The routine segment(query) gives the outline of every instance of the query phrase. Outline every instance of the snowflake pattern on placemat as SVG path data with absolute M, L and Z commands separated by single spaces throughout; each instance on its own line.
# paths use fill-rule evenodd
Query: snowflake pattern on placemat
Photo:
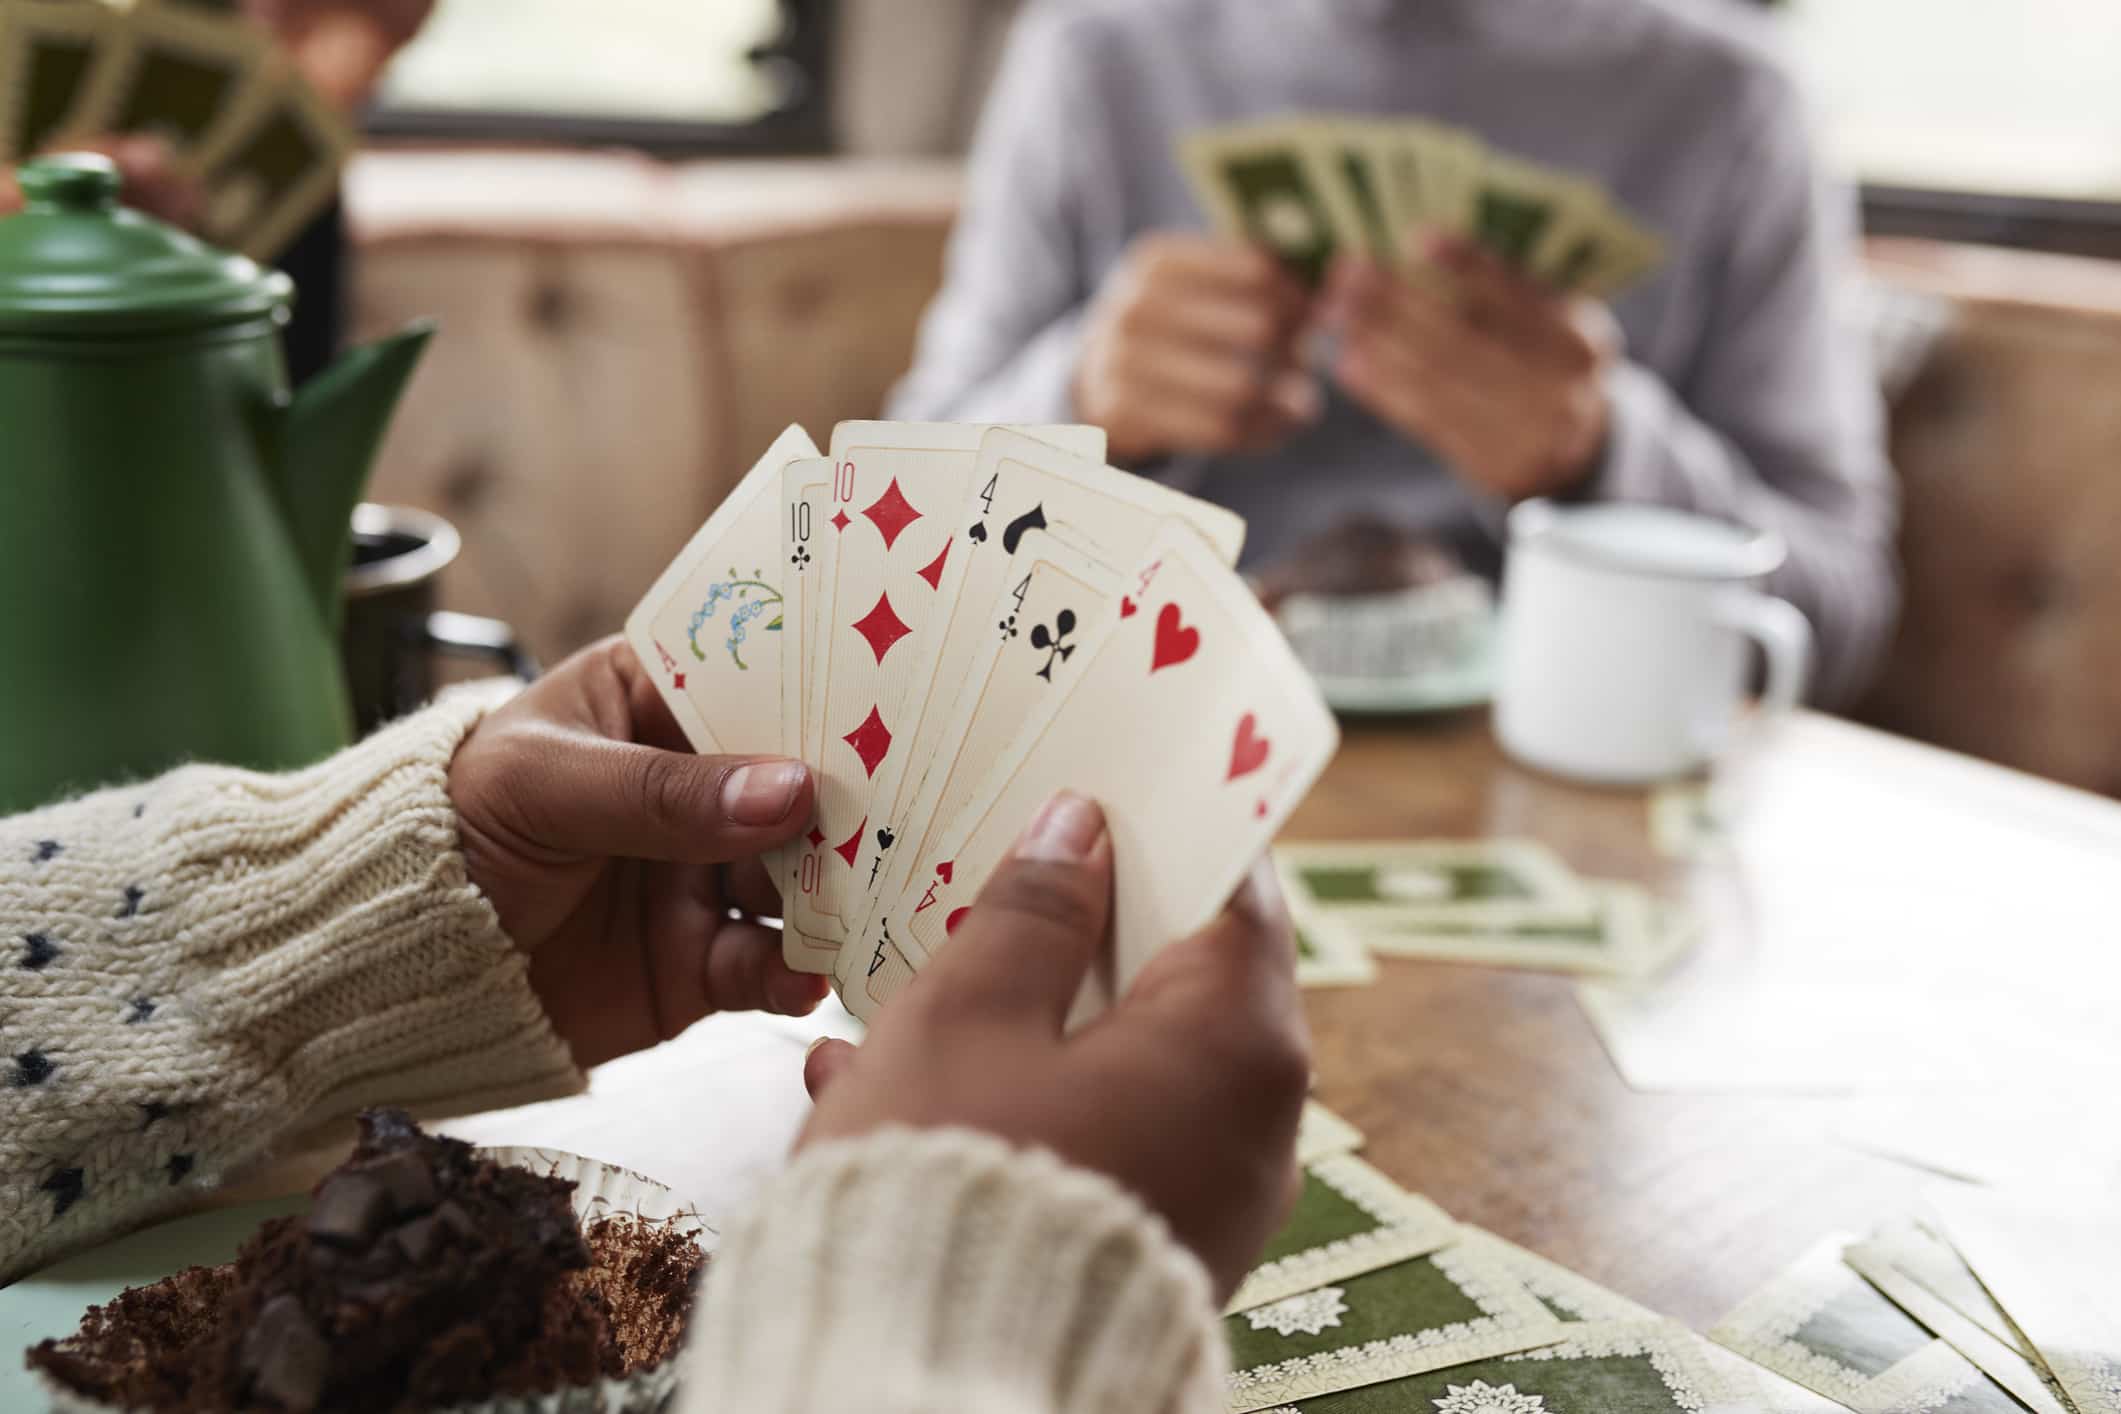
M 1245 1318 L 1254 1330 L 1271 1330 L 1285 1338 L 1299 1333 L 1315 1336 L 1330 1328 L 1338 1327 L 1348 1310 L 1343 1287 L 1326 1286 L 1245 1312 Z
M 1476 1380 L 1465 1386 L 1448 1385 L 1445 1397 L 1431 1401 L 1439 1414 L 1548 1414 L 1543 1397 L 1537 1394 L 1520 1394 L 1512 1383 L 1493 1387 L 1483 1381 Z

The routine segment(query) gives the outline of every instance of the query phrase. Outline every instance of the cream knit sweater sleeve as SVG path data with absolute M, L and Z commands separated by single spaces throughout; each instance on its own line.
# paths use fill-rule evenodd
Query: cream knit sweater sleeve
M 279 777 L 201 766 L 0 822 L 0 1283 L 177 1203 L 311 1122 L 376 1102 L 502 1105 L 577 1088 L 581 1078 L 527 983 L 525 963 L 467 877 L 446 788 L 446 766 L 480 709 L 464 699 L 423 712 L 312 769 Z M 1223 1351 L 1206 1274 L 1140 1203 L 1106 1179 L 966 1131 L 889 1132 L 802 1153 L 757 1207 L 725 1231 L 685 1360 L 682 1414 L 946 1414 L 1208 1414 L 1222 1408 Z
M 476 1109 L 578 1089 L 582 1079 L 527 982 L 525 962 L 465 873 L 445 768 L 482 709 L 466 696 L 413 715 L 313 768 L 279 776 L 201 765 L 0 821 L 0 1282 L 14 1278 L 58 1254 L 175 1206 L 263 1153 L 279 1136 L 370 1103 L 448 1100 Z
M 1208 1414 L 1225 1408 L 1225 1354 L 1206 1271 L 1137 1200 L 1104 1178 L 969 1131 L 893 1131 L 819 1147 L 799 1155 L 760 1206 L 727 1228 L 712 1264 L 692 1346 L 685 1354 L 680 1414 L 1181 1414 Z

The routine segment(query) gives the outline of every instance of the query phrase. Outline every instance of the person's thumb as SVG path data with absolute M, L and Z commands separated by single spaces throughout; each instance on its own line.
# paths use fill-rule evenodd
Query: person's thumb
M 834 1038 L 821 1037 L 811 1045 L 804 1058 L 803 1077 L 806 1089 L 813 1102 L 822 1100 L 827 1089 L 852 1065 L 859 1053 L 858 1048 L 850 1042 Z
M 987 882 L 960 929 L 924 974 L 923 981 L 942 1004 L 1033 1015 L 1058 1034 L 1106 938 L 1111 906 L 1112 855 L 1110 838 L 1101 809 L 1091 800 L 1063 791 L 1046 803 Z
M 752 856 L 797 835 L 811 818 L 813 777 L 801 762 L 777 757 L 701 756 L 591 737 L 577 731 L 525 733 L 522 740 L 512 741 L 506 789 L 533 844 L 573 854 L 715 864 Z

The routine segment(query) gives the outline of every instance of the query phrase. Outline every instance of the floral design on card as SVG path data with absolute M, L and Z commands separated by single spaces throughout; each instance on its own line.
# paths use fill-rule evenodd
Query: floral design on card
M 704 662 L 708 657 L 701 645 L 702 629 L 715 619 L 719 607 L 726 602 L 732 605 L 728 619 L 728 635 L 723 645 L 738 670 L 749 670 L 740 653 L 750 624 L 768 610 L 783 604 L 783 595 L 763 579 L 761 571 L 754 571 L 752 577 L 743 577 L 732 567 L 729 580 L 711 583 L 704 601 L 688 621 L 688 642 L 695 657 Z M 783 617 L 777 613 L 763 631 L 780 631 L 783 626 Z

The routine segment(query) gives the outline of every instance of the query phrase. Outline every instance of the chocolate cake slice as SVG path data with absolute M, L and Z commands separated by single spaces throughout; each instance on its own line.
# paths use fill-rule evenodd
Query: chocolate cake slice
M 401 1110 L 363 1114 L 360 1143 L 349 1161 L 318 1184 L 308 1213 L 265 1223 L 228 1267 L 192 1269 L 91 1311 L 77 1335 L 32 1349 L 29 1363 L 80 1394 L 121 1407 L 162 1411 L 259 1410 L 283 1414 L 389 1410 L 409 1414 L 507 1395 L 543 1393 L 655 1367 L 677 1350 L 703 1258 L 689 1234 L 625 1217 L 601 1220 L 585 1235 L 571 1202 L 572 1183 L 478 1157 L 466 1143 L 421 1133 Z

